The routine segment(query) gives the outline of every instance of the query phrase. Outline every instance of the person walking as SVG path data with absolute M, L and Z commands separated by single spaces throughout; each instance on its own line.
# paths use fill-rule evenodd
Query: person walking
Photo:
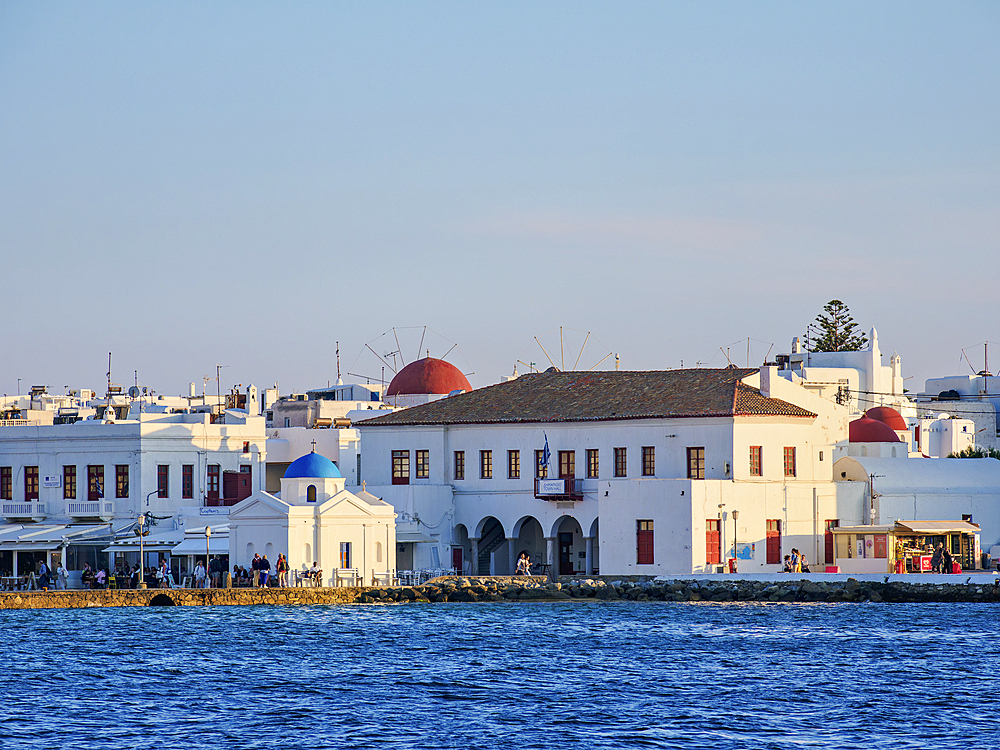
M 68 572 L 62 563 L 60 562 L 56 572 L 56 590 L 66 590 L 68 587 Z
M 260 582 L 260 587 L 266 588 L 271 566 L 265 553 L 261 558 L 259 562 Z
M 946 546 L 943 550 L 943 572 L 949 574 L 953 573 L 953 557 L 949 549 Z
M 255 554 L 251 562 L 252 582 L 253 587 L 259 587 L 260 571 L 260 555 L 256 553 Z
M 287 587 L 287 576 L 289 568 L 287 560 L 283 554 L 279 554 L 279 557 L 276 563 L 276 570 L 278 577 L 278 587 Z
M 801 573 L 801 559 L 798 551 L 796 548 L 792 548 L 791 553 L 791 564 L 793 573 Z
M 196 588 L 204 588 L 206 579 L 206 571 L 203 563 L 199 560 L 197 563 L 195 570 L 195 574 Z
M 931 563 L 933 573 L 941 573 L 943 567 L 944 551 L 943 544 L 939 542 L 936 547 L 933 553 Z

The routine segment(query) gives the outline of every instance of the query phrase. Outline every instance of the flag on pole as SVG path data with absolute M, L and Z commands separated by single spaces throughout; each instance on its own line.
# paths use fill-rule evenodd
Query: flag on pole
M 541 467 L 544 467 L 546 470 L 546 475 L 550 459 L 550 451 L 548 442 L 547 435 L 543 432 L 545 439 L 544 447 L 542 452 L 541 461 Z

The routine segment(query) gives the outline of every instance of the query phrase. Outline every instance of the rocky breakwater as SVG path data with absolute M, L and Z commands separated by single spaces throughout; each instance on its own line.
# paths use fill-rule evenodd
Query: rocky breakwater
M 575 579 L 552 583 L 543 578 L 505 578 L 450 577 L 435 579 L 419 586 L 370 589 L 357 593 L 356 603 L 541 601 L 609 601 L 614 600 L 692 602 L 949 602 L 1000 602 L 1000 589 L 992 579 L 944 584 L 858 581 L 852 578 L 840 581 L 787 580 L 778 583 L 746 580 L 695 581 L 633 578 L 627 580 Z

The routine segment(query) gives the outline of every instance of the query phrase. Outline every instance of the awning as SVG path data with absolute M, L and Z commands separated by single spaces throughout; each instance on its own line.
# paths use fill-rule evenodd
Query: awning
M 206 541 L 204 536 L 191 538 L 191 534 L 179 544 L 172 548 L 171 555 L 193 555 L 204 554 L 206 550 Z M 230 551 L 229 546 L 229 536 L 213 536 L 208 539 L 208 550 L 209 554 L 221 555 L 228 555 Z
M 979 526 L 975 524 L 963 521 L 897 521 L 897 527 L 901 530 L 908 530 L 916 534 L 937 535 L 950 532 L 969 533 L 979 533 L 981 530 Z
M 53 550 L 68 544 L 105 543 L 114 533 L 108 524 L 79 525 L 53 524 L 21 525 L 0 526 L 0 550 L 12 551 L 43 550 Z
M 397 532 L 396 537 L 396 543 L 436 543 L 437 540 L 418 532 Z
M 144 538 L 141 549 L 150 552 L 170 552 L 183 538 L 183 530 L 172 530 L 150 535 Z M 128 535 L 112 542 L 112 543 L 102 551 L 108 553 L 140 552 L 139 537 L 134 535 Z

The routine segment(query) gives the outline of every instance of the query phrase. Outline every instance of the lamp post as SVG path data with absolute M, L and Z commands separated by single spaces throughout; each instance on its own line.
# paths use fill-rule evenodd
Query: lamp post
M 733 571 L 734 573 L 738 572 L 738 559 L 737 536 L 737 523 L 739 515 L 739 511 L 734 509 L 732 513 L 734 524 L 734 554 Z
M 144 533 L 145 515 L 141 513 L 138 517 L 140 546 L 139 574 L 139 580 L 137 584 L 137 589 L 146 589 L 145 577 L 144 554 Z
M 206 579 L 206 588 L 211 588 L 211 582 L 209 568 L 209 545 L 211 533 L 211 526 L 206 525 L 205 533 L 206 539 L 206 563 L 205 567 Z

